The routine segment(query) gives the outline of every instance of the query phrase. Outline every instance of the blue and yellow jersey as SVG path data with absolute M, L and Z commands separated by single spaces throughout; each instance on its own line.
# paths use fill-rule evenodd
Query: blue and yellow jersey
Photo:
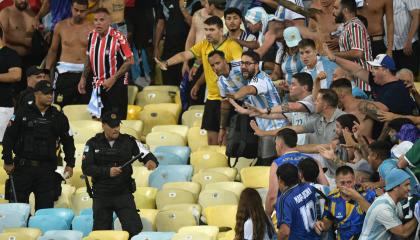
M 365 214 L 357 202 L 352 200 L 348 201 L 343 199 L 339 190 L 335 188 L 328 196 L 329 202 L 325 204 L 324 217 L 332 221 L 334 225 L 337 229 L 337 239 L 342 240 L 349 240 L 356 236 L 359 236 L 362 230 Z M 375 191 L 368 190 L 365 192 L 358 191 L 360 192 L 367 202 L 371 203 L 375 200 L 376 195 Z

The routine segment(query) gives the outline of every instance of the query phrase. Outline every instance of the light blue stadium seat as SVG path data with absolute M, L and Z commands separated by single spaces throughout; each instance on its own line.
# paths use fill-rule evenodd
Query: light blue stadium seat
M 79 231 L 71 230 L 51 230 L 53 231 L 48 231 L 44 233 L 44 235 L 37 239 L 40 240 L 81 240 L 83 237 L 83 233 Z
M 155 152 L 153 153 L 157 159 L 159 163 L 159 165 L 185 165 L 189 162 L 184 162 L 178 155 L 168 152 Z
M 69 230 L 71 226 L 67 224 L 65 219 L 59 216 L 53 215 L 36 215 L 38 216 L 34 216 L 30 217 L 28 226 L 32 228 L 36 228 L 40 229 L 43 233 L 52 230 Z
M 172 153 L 177 155 L 181 158 L 183 162 L 187 162 L 184 164 L 187 164 L 191 153 L 191 149 L 187 146 L 160 146 L 155 149 L 155 152 L 167 152 Z
M 5 204 L 0 204 L 0 211 L 3 210 L 14 210 L 18 212 L 22 215 L 25 220 L 25 222 L 28 220 L 31 208 L 30 204 L 24 203 L 3 203 Z
M 149 186 L 152 187 L 157 188 L 160 190 L 165 183 L 170 182 L 178 182 L 191 181 L 191 178 L 193 173 L 193 169 L 191 165 L 160 165 L 150 174 L 149 179 Z
M 93 211 L 92 208 L 86 208 L 81 210 L 79 215 L 93 215 Z
M 0 232 L 1 232 L 6 228 L 26 227 L 26 218 L 24 218 L 24 215 L 17 211 L 12 209 L 0 209 Z
M 73 221 L 72 222 L 72 229 L 83 233 L 83 236 L 87 236 L 92 231 L 93 225 L 93 215 L 89 214 L 91 215 L 81 215 L 74 217 Z
M 68 208 L 49 208 L 45 209 L 40 209 L 35 212 L 35 216 L 50 215 L 57 216 L 64 220 L 70 229 L 71 223 L 74 217 L 74 213 L 73 213 L 72 209 Z
M 174 232 L 142 232 L 137 235 L 132 237 L 131 240 L 171 240 L 172 238 L 175 234 Z

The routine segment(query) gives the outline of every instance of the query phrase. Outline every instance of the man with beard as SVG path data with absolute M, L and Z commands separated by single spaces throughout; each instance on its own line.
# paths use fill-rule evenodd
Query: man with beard
M 72 17 L 58 23 L 55 28 L 52 44 L 47 55 L 46 66 L 48 70 L 53 69 L 56 62 L 59 49 L 61 49 L 60 59 L 56 67 L 56 71 L 54 83 L 55 87 L 54 102 L 62 107 L 71 104 L 87 104 L 87 99 L 82 99 L 82 95 L 78 93 L 77 87 L 84 65 L 83 65 L 86 58 L 86 50 L 89 31 L 94 27 L 84 19 L 88 6 L 88 0 L 74 0 L 72 7 Z
M 34 65 L 38 65 L 41 61 L 40 57 L 32 55 L 32 37 L 35 29 L 32 25 L 34 18 L 35 14 L 28 8 L 28 0 L 15 0 L 13 6 L 8 7 L 4 9 L 0 12 L 0 24 L 2 25 L 4 33 L 4 39 L 7 46 L 12 49 L 16 51 L 22 60 L 22 70 L 26 70 L 29 66 Z M 21 81 L 17 85 L 15 88 L 15 96 L 22 90 L 26 87 L 26 77 L 23 77 Z
M 229 31 L 226 36 L 235 40 L 243 47 L 244 51 L 246 51 L 249 49 L 254 49 L 258 48 L 258 44 L 256 40 L 256 37 L 252 34 L 247 33 L 245 30 L 241 29 L 242 21 L 242 14 L 240 10 L 236 8 L 229 8 L 225 10 L 224 14 L 225 24 Z
M 337 0 L 334 5 L 334 9 L 333 14 L 337 23 L 344 23 L 343 30 L 339 39 L 339 43 L 340 51 L 335 53 L 335 55 L 345 59 L 354 61 L 360 65 L 365 69 L 370 70 L 367 62 L 372 60 L 371 48 L 370 43 L 369 35 L 366 28 L 356 15 L 357 8 L 355 0 Z M 369 85 L 358 79 L 356 79 L 356 85 L 364 91 L 370 91 Z

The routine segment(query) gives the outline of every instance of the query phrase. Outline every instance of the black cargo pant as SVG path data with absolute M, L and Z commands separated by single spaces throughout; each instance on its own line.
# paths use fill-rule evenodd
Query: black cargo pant
M 133 196 L 130 192 L 126 194 L 119 195 L 113 196 L 94 196 L 93 201 L 93 230 L 112 230 L 113 222 L 113 212 L 115 211 L 122 225 L 122 229 L 130 234 L 130 238 L 140 233 L 143 227 L 140 216 L 137 211 Z

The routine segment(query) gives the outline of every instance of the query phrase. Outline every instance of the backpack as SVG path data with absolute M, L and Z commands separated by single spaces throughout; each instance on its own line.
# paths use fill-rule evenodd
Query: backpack
M 250 122 L 251 118 L 247 115 L 240 114 L 236 114 L 231 117 L 229 130 L 227 138 L 226 155 L 228 158 L 228 162 L 230 167 L 234 167 L 237 163 L 240 157 L 251 158 L 256 158 L 258 151 L 258 136 L 254 135 L 254 131 L 250 126 Z M 236 158 L 235 163 L 231 166 L 230 158 Z

